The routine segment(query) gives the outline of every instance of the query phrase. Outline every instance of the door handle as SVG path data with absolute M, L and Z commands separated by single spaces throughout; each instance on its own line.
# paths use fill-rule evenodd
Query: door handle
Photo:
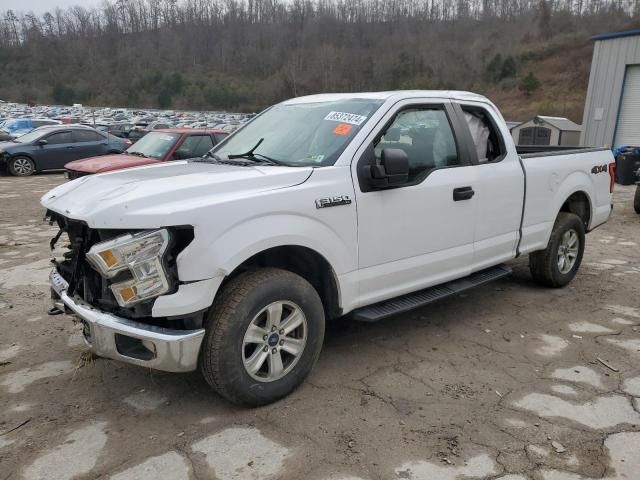
M 468 200 L 472 198 L 475 193 L 471 186 L 467 186 L 463 187 L 453 188 L 453 200 L 456 201 Z

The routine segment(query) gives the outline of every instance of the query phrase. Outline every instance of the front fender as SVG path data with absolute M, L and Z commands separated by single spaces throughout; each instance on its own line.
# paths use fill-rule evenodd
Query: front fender
M 228 275 L 246 260 L 258 253 L 271 248 L 291 245 L 305 247 L 315 251 L 324 257 L 338 275 L 354 270 L 356 258 L 353 241 L 342 237 L 327 224 L 309 216 L 288 213 L 265 215 L 249 219 L 228 229 L 212 241 L 201 228 L 195 227 L 195 239 L 178 257 L 177 262 L 180 281 L 190 281 Z M 273 232 L 284 232 L 274 236 Z

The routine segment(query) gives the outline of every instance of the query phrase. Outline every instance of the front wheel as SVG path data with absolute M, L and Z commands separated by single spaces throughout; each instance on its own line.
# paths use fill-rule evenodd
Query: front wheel
M 636 188 L 636 189 L 634 197 L 634 209 L 636 213 L 640 214 L 640 184 L 638 184 Z
M 529 264 L 532 277 L 542 285 L 555 288 L 564 287 L 573 280 L 581 263 L 585 244 L 585 228 L 581 219 L 575 214 L 564 212 L 560 212 L 554 225 L 549 242 L 545 250 L 534 252 L 529 255 Z
M 318 359 L 324 337 L 325 321 L 323 305 L 314 287 L 302 277 L 288 271 L 272 268 L 240 274 L 225 286 L 210 311 L 206 321 L 206 332 L 200 355 L 200 369 L 206 381 L 221 395 L 234 403 L 246 406 L 258 406 L 273 402 L 287 395 L 302 383 Z
M 13 158 L 8 161 L 8 170 L 11 175 L 16 176 L 27 176 L 32 175 L 35 171 L 35 166 L 34 162 L 30 158 L 22 156 L 17 157 Z

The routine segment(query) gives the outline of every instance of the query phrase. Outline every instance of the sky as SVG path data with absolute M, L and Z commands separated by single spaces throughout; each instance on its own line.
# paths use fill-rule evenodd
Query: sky
M 42 13 L 48 10 L 53 10 L 57 7 L 65 8 L 70 6 L 79 5 L 90 7 L 101 3 L 101 0 L 0 0 L 0 11 L 4 11 L 10 9 L 17 11 L 33 11 L 36 13 Z

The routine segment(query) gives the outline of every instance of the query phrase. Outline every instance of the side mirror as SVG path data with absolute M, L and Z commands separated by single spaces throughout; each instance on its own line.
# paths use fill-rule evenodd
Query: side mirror
M 388 188 L 402 185 L 408 183 L 409 171 L 409 162 L 407 154 L 403 149 L 384 148 L 381 153 L 381 159 L 380 164 L 371 165 L 371 183 L 374 188 Z
M 47 140 L 43 139 L 40 139 L 35 143 L 39 146 L 43 146 L 48 144 Z

